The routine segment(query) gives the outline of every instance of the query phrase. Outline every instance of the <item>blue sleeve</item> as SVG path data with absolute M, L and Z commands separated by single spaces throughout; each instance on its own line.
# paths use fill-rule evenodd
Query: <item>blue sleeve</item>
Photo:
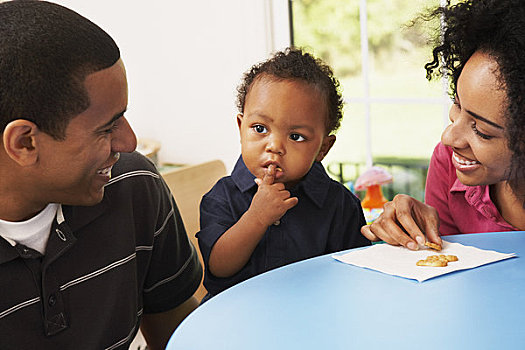
M 200 230 L 197 234 L 198 241 L 200 250 L 205 264 L 205 268 L 208 269 L 208 264 L 211 251 L 212 248 L 216 242 L 230 227 L 234 225 L 237 220 L 233 215 L 226 200 L 210 193 L 208 193 L 202 198 L 200 206 Z M 215 192 L 213 188 L 211 192 Z
M 230 176 L 222 179 L 202 198 L 200 206 L 200 223 L 201 229 L 197 234 L 198 241 L 205 267 L 204 280 L 204 285 L 209 293 L 213 295 L 217 294 L 225 289 L 238 283 L 256 274 L 256 266 L 253 265 L 252 259 L 239 271 L 235 274 L 227 278 L 221 278 L 213 276 L 209 270 L 209 260 L 211 251 L 214 245 L 221 236 L 240 219 L 251 203 L 251 196 L 241 193 L 232 181 Z
M 342 195 L 335 197 L 340 199 L 338 204 L 328 244 L 326 253 L 330 253 L 338 251 L 371 245 L 370 241 L 363 236 L 360 231 L 361 227 L 365 225 L 366 221 L 362 209 L 359 199 L 346 188 L 340 188 L 341 194 Z M 339 183 L 338 186 L 343 187 Z

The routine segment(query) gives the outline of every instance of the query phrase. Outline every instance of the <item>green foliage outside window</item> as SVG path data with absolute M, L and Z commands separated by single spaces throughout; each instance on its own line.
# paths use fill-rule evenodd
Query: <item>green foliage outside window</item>
M 337 135 L 337 141 L 323 163 L 327 165 L 346 163 L 364 163 L 366 158 L 365 108 L 362 99 L 365 95 L 362 73 L 361 36 L 359 0 L 293 0 L 294 45 L 303 47 L 329 64 L 341 82 L 343 93 L 347 102 L 342 126 Z M 425 77 L 424 64 L 432 59 L 431 52 L 440 29 L 439 21 L 413 21 L 418 17 L 439 5 L 439 0 L 367 0 L 367 22 L 369 57 L 369 97 L 374 98 L 429 99 L 444 101 L 443 85 L 441 81 L 428 82 Z M 385 157 L 401 163 L 416 159 L 423 163 L 429 158 L 440 137 L 444 124 L 444 105 L 439 103 L 371 103 L 370 108 L 372 136 L 371 141 L 373 158 L 377 161 Z M 417 198 L 422 199 L 424 178 L 406 179 L 417 184 L 417 189 L 411 190 Z M 402 177 L 414 177 L 409 173 L 397 176 L 395 192 L 406 192 Z
M 342 79 L 346 77 L 361 74 L 360 25 L 359 5 L 360 1 L 356 0 L 293 0 L 294 38 L 296 46 L 306 47 L 312 49 L 316 55 L 321 57 L 334 67 L 337 75 Z M 429 55 L 427 42 L 429 37 L 429 29 L 433 32 L 439 28 L 439 23 L 431 23 L 419 21 L 413 24 L 413 20 L 419 15 L 438 5 L 438 0 L 367 0 L 368 20 L 368 39 L 369 51 L 377 66 L 388 65 L 391 61 L 392 56 L 415 51 L 419 54 Z

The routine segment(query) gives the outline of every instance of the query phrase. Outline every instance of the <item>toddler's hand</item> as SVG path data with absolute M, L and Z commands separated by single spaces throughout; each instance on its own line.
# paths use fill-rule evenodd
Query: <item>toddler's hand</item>
M 268 168 L 267 171 L 262 179 L 256 179 L 256 183 L 258 184 L 258 189 L 253 199 L 249 209 L 258 219 L 262 225 L 269 226 L 280 219 L 286 212 L 298 203 L 298 197 L 291 197 L 290 192 L 286 190 L 283 183 L 274 183 L 276 168 L 272 163 Z

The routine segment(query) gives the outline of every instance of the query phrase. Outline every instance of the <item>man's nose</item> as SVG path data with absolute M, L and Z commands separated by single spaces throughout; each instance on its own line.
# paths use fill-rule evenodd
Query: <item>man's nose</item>
M 112 141 L 112 152 L 132 152 L 136 149 L 137 143 L 136 135 L 135 134 L 125 117 L 121 117 L 121 122 L 117 129 L 114 131 Z

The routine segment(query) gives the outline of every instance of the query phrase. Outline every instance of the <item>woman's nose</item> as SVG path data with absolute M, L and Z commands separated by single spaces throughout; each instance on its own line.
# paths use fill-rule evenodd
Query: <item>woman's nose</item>
M 468 146 L 466 129 L 465 128 L 465 121 L 461 118 L 455 115 L 455 118 L 451 118 L 451 122 L 445 129 L 442 134 L 441 140 L 444 145 L 459 149 L 464 148 Z
M 121 117 L 120 123 L 113 133 L 112 144 L 112 152 L 133 152 L 136 148 L 137 144 L 137 140 L 134 132 L 125 117 Z

